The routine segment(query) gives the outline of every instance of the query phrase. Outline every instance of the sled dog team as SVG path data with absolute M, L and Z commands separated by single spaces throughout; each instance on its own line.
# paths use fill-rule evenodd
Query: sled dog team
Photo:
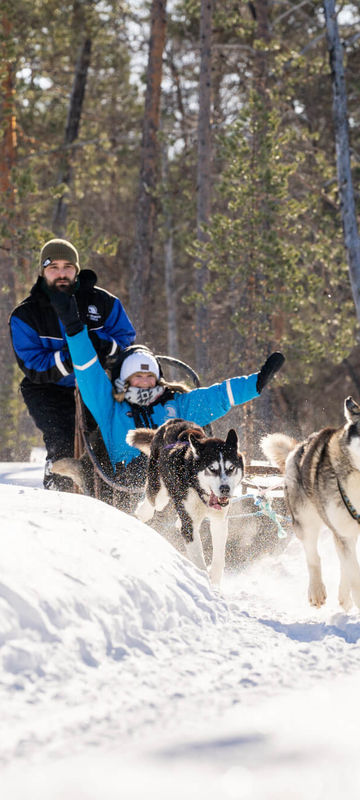
M 73 245 L 65 240 L 53 239 L 43 247 L 40 259 L 40 275 L 28 298 L 14 310 L 9 321 L 16 359 L 26 376 L 21 385 L 24 399 L 35 422 L 42 431 L 47 451 L 47 465 L 53 464 L 44 478 L 44 488 L 63 488 L 56 480 L 80 479 L 81 467 L 71 456 L 74 421 L 73 387 L 75 378 L 84 402 L 100 430 L 112 468 L 122 484 L 145 486 L 145 493 L 134 513 L 146 523 L 172 499 L 188 556 L 200 569 L 206 569 L 200 536 L 200 525 L 205 518 L 209 519 L 213 550 L 209 574 L 212 583 L 219 584 L 223 574 L 228 527 L 229 504 L 244 476 L 244 463 L 235 430 L 230 430 L 225 440 L 205 434 L 204 426 L 225 415 L 232 406 L 240 405 L 258 396 L 285 361 L 281 353 L 272 353 L 259 370 L 251 375 L 230 378 L 218 384 L 189 390 L 183 385 L 167 383 L 163 378 L 159 362 L 147 347 L 133 344 L 135 332 L 119 300 L 95 286 L 96 276 L 91 270 L 80 270 L 78 254 Z M 265 456 L 284 473 L 285 494 L 296 534 L 303 543 L 309 574 L 309 603 L 319 608 L 326 598 L 317 545 L 320 530 L 325 525 L 332 531 L 340 564 L 339 602 L 347 611 L 354 602 L 360 609 L 360 571 L 356 550 L 360 521 L 360 406 L 349 396 L 345 401 L 345 424 L 337 429 L 325 428 L 300 443 L 281 433 L 266 435 L 261 442 Z M 62 401 L 67 405 L 66 418 L 57 411 Z
M 264 455 L 285 474 L 285 495 L 292 519 L 294 532 L 303 543 L 309 575 L 308 599 L 312 606 L 319 607 L 326 601 L 326 591 L 323 581 L 317 545 L 319 533 L 324 525 L 332 532 L 340 564 L 339 604 L 347 611 L 354 604 L 360 608 L 360 569 L 356 552 L 360 521 L 360 406 L 349 396 L 344 403 L 345 424 L 339 428 L 324 428 L 300 443 L 281 433 L 270 434 L 264 437 L 261 443 Z M 201 546 L 199 530 L 202 521 L 206 516 L 210 521 L 213 549 L 210 578 L 215 583 L 220 583 L 224 566 L 229 501 L 244 475 L 244 464 L 235 431 L 230 429 L 226 441 L 207 438 L 202 430 L 183 421 L 174 421 L 164 425 L 156 431 L 133 430 L 126 438 L 149 456 L 145 496 L 136 509 L 137 516 L 147 523 L 152 517 L 155 510 L 161 510 L 172 498 L 181 523 L 181 530 L 185 538 L 188 556 L 202 569 L 206 569 Z

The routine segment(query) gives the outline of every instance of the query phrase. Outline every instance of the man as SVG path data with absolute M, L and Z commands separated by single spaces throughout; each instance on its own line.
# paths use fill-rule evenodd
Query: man
M 43 487 L 50 489 L 70 490 L 72 485 L 69 479 L 50 474 L 51 462 L 60 458 L 73 456 L 74 435 L 75 427 L 74 373 L 65 337 L 64 327 L 50 303 L 49 292 L 56 289 L 76 297 L 81 320 L 85 323 L 101 364 L 105 366 L 108 359 L 115 357 L 117 352 L 134 342 L 135 331 L 119 299 L 96 285 L 96 274 L 91 270 L 80 270 L 78 252 L 70 242 L 62 239 L 52 239 L 43 246 L 40 257 L 40 274 L 28 297 L 14 309 L 10 317 L 10 333 L 17 361 L 25 376 L 20 385 L 24 401 L 36 425 L 42 432 L 47 452 Z

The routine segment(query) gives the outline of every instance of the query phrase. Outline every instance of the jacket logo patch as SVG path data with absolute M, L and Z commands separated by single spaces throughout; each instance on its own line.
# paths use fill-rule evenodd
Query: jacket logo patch
M 87 314 L 90 319 L 94 321 L 98 321 L 101 317 L 101 315 L 95 305 L 89 305 Z

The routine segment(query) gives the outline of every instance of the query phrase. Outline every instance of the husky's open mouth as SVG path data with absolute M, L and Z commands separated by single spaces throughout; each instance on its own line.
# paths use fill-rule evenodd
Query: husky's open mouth
M 219 497 L 214 494 L 212 490 L 211 491 L 209 502 L 209 507 L 215 509 L 220 510 L 225 507 L 229 504 L 229 499 L 231 499 L 227 496 L 223 497 Z

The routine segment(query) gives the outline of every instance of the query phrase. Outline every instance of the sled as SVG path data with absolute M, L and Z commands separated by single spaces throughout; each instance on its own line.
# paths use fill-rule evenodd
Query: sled
M 89 468 L 92 473 L 91 477 L 92 489 L 89 493 L 97 499 L 104 500 L 110 504 L 120 507 L 119 498 L 121 493 L 131 496 L 136 500 L 143 494 L 143 486 L 133 487 L 124 485 L 116 479 L 98 427 L 96 431 L 97 442 L 100 446 L 101 456 L 96 452 L 91 437 L 86 420 L 85 408 L 78 388 L 76 385 L 75 396 L 75 428 L 74 455 L 75 459 L 80 459 L 87 455 L 89 463 Z M 192 383 L 194 388 L 200 388 L 200 379 L 195 370 L 184 361 L 167 355 L 156 355 L 163 369 L 167 367 L 173 370 L 179 370 L 183 380 L 185 375 Z M 74 492 L 80 492 L 79 488 L 74 485 Z M 207 432 L 210 432 L 210 426 L 206 426 Z
M 93 436 L 89 431 L 86 419 L 85 408 L 79 391 L 76 386 L 75 399 L 76 406 L 74 455 L 77 460 L 87 455 L 88 469 L 91 473 L 90 483 L 92 488 L 87 493 L 92 496 L 118 508 L 133 512 L 144 490 L 144 485 L 136 486 L 125 485 L 114 476 L 114 472 L 106 451 L 99 429 L 96 429 L 96 449 L 92 440 Z M 242 494 L 232 502 L 232 507 L 229 514 L 229 519 L 245 519 L 250 516 L 270 516 L 274 521 L 272 508 L 269 512 L 273 500 L 277 493 L 273 489 L 279 489 L 282 496 L 282 478 L 278 469 L 267 464 L 262 463 L 246 465 L 244 478 L 241 485 Z M 189 377 L 195 389 L 200 386 L 199 376 L 193 368 L 181 360 L 165 355 L 156 355 L 163 368 L 169 367 L 177 370 Z M 254 507 L 250 514 L 241 509 L 241 502 L 252 496 L 253 491 Z M 211 436 L 211 426 L 205 426 L 206 432 Z M 268 483 L 274 478 L 278 479 L 275 486 Z M 75 485 L 74 492 L 82 492 Z

